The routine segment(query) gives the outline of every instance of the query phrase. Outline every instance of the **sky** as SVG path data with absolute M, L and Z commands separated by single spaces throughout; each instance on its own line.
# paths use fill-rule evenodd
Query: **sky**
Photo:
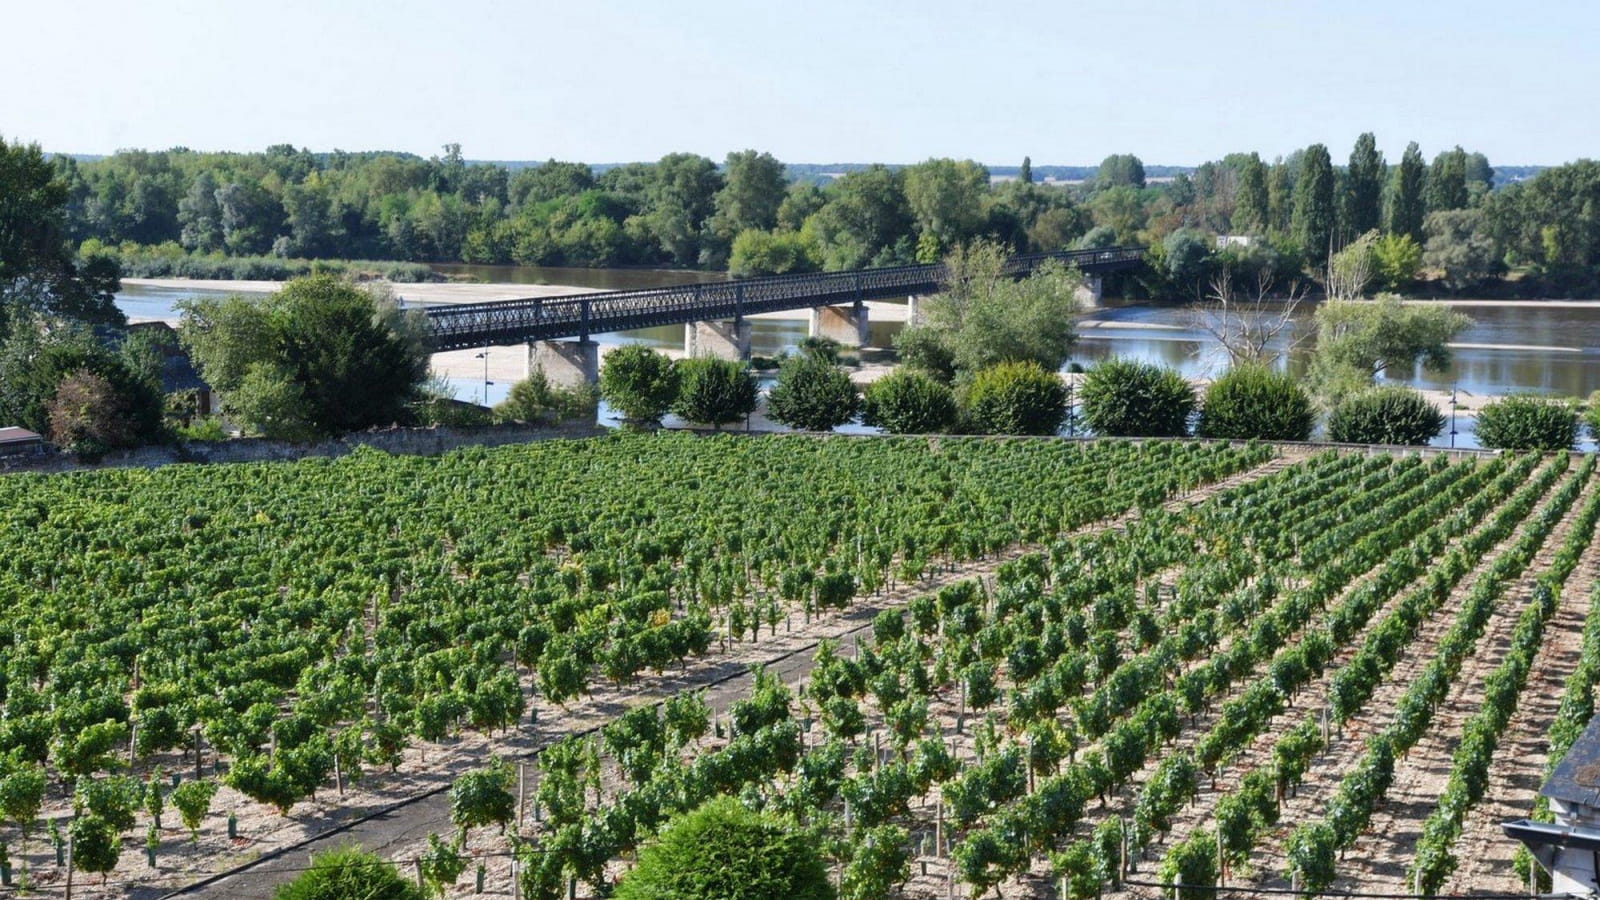
M 0 0 L 0 136 L 62 153 L 101 154 L 127 148 L 249 151 L 284 142 L 316 150 L 399 150 L 430 156 L 457 142 L 468 159 L 623 162 L 689 150 L 721 160 L 729 151 L 754 147 L 789 162 L 913 162 L 942 155 L 994 164 L 1093 165 L 1112 152 L 1134 152 L 1148 164 L 1191 165 L 1244 149 L 1272 157 L 1320 141 L 1342 160 L 1359 133 L 1371 130 L 1391 161 L 1413 140 L 1429 155 L 1459 144 L 1500 164 L 1553 164 L 1599 154 L 1600 2 L 1588 0 L 1059 0 L 1048 2 L 949 0 L 563 0 L 58 0 L 52 3 Z

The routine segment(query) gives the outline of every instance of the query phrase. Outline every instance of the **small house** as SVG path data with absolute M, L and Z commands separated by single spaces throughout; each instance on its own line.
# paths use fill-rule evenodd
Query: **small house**
M 14 427 L 0 427 L 0 456 L 14 456 L 37 455 L 45 452 L 45 443 L 41 435 L 27 429 Z
M 1549 800 L 1554 823 L 1522 819 L 1503 823 L 1502 827 L 1509 836 L 1522 842 L 1541 866 L 1551 874 L 1553 892 L 1592 896 L 1600 887 L 1600 715 L 1595 715 L 1541 788 L 1540 794 Z

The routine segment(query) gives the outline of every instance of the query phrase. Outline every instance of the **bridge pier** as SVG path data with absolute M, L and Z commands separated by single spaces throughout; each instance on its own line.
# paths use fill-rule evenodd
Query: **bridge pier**
M 1075 291 L 1075 295 L 1081 306 L 1085 308 L 1099 307 L 1102 297 L 1102 291 L 1103 287 L 1102 278 L 1099 274 L 1084 274 L 1083 282 Z
M 698 321 L 685 324 L 684 352 L 687 359 L 704 356 L 737 361 L 748 361 L 751 355 L 751 323 L 746 318 L 728 321 Z
M 812 308 L 809 329 L 809 337 L 832 339 L 844 347 L 858 348 L 867 345 L 869 333 L 868 307 L 860 303 L 848 306 L 825 306 Z
M 598 383 L 599 377 L 599 344 L 590 340 L 546 340 L 533 342 L 529 346 L 528 373 L 542 369 L 551 386 L 566 388 Z

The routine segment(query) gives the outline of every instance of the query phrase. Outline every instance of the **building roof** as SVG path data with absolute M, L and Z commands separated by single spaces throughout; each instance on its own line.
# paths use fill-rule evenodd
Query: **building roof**
M 182 348 L 175 330 L 165 322 L 156 321 L 136 323 L 129 326 L 130 333 L 143 331 L 155 334 L 163 355 L 161 377 L 163 394 L 187 390 L 207 391 L 211 388 L 203 379 L 190 358 Z
M 11 426 L 13 427 L 0 427 L 0 445 L 42 442 L 42 438 L 39 434 L 23 428 Z
M 1572 745 L 1539 792 L 1544 796 L 1567 803 L 1600 807 L 1600 713 L 1591 718 L 1584 731 Z

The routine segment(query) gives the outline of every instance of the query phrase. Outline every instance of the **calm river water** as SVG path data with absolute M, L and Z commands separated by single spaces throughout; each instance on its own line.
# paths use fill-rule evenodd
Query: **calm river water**
M 1528 303 L 1514 306 L 1461 306 L 1475 322 L 1461 337 L 1448 372 L 1390 373 L 1389 378 L 1418 387 L 1448 390 L 1454 387 L 1473 395 L 1525 392 L 1583 397 L 1600 388 L 1600 309 Z M 1205 376 L 1220 368 L 1214 340 L 1195 324 L 1193 312 L 1181 306 L 1127 304 L 1114 300 L 1083 315 L 1073 361 L 1086 366 L 1117 355 L 1169 365 L 1190 376 Z M 441 265 L 434 268 L 449 274 L 466 274 L 487 282 L 572 285 L 607 290 L 675 285 L 726 278 L 714 273 L 640 269 L 583 269 L 498 266 Z M 178 300 L 215 291 L 129 287 L 117 296 L 118 306 L 131 316 L 170 317 Z M 753 320 L 752 352 L 767 357 L 794 348 L 808 333 L 805 320 Z M 665 347 L 683 345 L 681 325 L 608 335 L 601 340 Z M 889 347 L 898 324 L 880 322 L 871 326 L 871 345 Z M 482 381 L 460 384 L 462 398 L 482 398 Z M 1312 308 L 1308 304 L 1296 324 L 1296 332 L 1306 333 Z M 1304 367 L 1303 351 L 1285 363 L 1294 371 Z M 1470 434 L 1458 435 L 1457 445 L 1471 445 Z

